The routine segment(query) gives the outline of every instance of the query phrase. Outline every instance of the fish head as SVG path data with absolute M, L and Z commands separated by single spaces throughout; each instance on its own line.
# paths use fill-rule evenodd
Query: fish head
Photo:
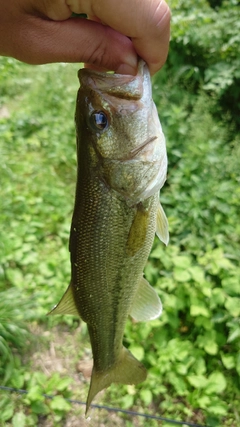
M 89 148 L 91 152 L 92 160 L 99 172 L 99 177 L 112 189 L 116 191 L 131 204 L 139 202 L 149 197 L 161 188 L 165 181 L 167 168 L 167 160 L 165 140 L 159 119 L 156 107 L 152 99 L 151 82 L 148 67 L 143 61 L 139 61 L 138 72 L 136 76 L 102 73 L 89 69 L 83 69 L 79 71 L 80 86 L 77 103 L 76 121 L 79 138 L 79 144 L 90 144 Z

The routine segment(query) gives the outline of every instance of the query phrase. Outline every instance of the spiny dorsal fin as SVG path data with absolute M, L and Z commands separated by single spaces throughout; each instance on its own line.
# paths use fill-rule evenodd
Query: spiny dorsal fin
M 155 319 L 161 315 L 162 311 L 162 304 L 158 295 L 154 289 L 147 281 L 147 280 L 142 277 L 141 281 L 140 281 L 136 295 L 133 304 L 131 308 L 130 315 L 135 321 L 146 321 Z
M 75 302 L 73 296 L 72 285 L 71 282 L 67 289 L 60 301 L 48 314 L 50 315 L 55 314 L 69 314 L 77 316 L 79 316 L 79 314 L 76 307 Z
M 157 213 L 157 222 L 156 233 L 160 240 L 167 245 L 168 245 L 169 239 L 168 225 L 168 221 L 164 211 L 159 201 L 159 205 Z

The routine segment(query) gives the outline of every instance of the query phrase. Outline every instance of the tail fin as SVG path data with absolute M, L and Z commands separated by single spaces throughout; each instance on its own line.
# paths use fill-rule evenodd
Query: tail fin
M 86 409 L 86 416 L 89 409 L 91 403 L 96 394 L 105 388 L 111 385 L 113 382 L 125 384 L 137 384 L 145 380 L 147 375 L 146 368 L 123 346 L 119 360 L 110 368 L 106 371 L 101 372 L 97 372 L 93 366 L 91 381 L 87 400 Z

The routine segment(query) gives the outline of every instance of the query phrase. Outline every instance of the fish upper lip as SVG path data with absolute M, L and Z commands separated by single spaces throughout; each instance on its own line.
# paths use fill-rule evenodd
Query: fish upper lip
M 135 76 L 131 75 L 105 73 L 86 68 L 80 69 L 78 73 L 79 79 L 82 86 L 91 87 L 94 91 L 98 91 L 103 94 L 107 94 L 117 98 L 131 100 L 140 100 L 145 92 L 144 85 L 146 82 L 145 78 L 149 73 L 146 63 L 141 59 L 138 64 L 138 71 Z M 148 85 L 150 91 L 150 79 Z
M 143 77 L 145 73 L 148 73 L 148 68 L 147 70 L 143 69 L 148 66 L 147 65 L 141 58 L 138 62 L 138 66 L 137 73 L 136 75 L 122 74 L 105 72 L 99 71 L 89 68 L 81 68 L 78 72 L 79 75 L 83 74 L 91 76 L 98 76 L 105 79 L 106 78 L 112 78 L 116 79 L 121 78 L 126 78 L 132 80 L 138 76 L 139 76 Z

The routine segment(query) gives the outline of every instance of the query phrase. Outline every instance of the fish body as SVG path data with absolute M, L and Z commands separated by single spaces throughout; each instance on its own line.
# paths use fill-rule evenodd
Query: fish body
M 144 62 L 140 61 L 137 76 L 127 76 L 98 72 L 87 69 L 79 70 L 80 87 L 77 98 L 76 117 L 78 170 L 75 203 L 72 221 L 69 247 L 71 259 L 71 283 L 59 304 L 53 309 L 53 313 L 62 313 L 77 314 L 87 323 L 91 344 L 94 362 L 87 404 L 87 411 L 94 396 L 101 390 L 114 382 L 129 384 L 136 384 L 146 379 L 146 369 L 122 344 L 125 325 L 129 315 L 139 321 L 157 318 L 161 313 L 161 303 L 158 296 L 143 277 L 143 270 L 151 249 L 155 233 L 167 244 L 168 239 L 167 220 L 159 202 L 159 191 L 166 179 L 167 161 L 165 142 L 155 105 L 152 101 L 150 75 Z

